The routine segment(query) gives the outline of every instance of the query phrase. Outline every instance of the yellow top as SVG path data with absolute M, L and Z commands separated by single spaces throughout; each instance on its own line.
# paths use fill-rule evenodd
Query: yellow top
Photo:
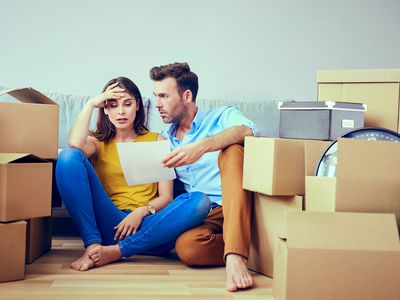
M 153 199 L 158 196 L 158 183 L 143 184 L 131 186 L 128 186 L 124 177 L 120 163 L 117 149 L 115 139 L 113 139 L 107 143 L 99 141 L 99 150 L 96 158 L 92 162 L 98 176 L 106 192 L 119 210 L 133 210 L 138 207 L 146 205 Z M 140 142 L 157 141 L 158 137 L 158 133 L 152 132 L 147 132 L 142 135 L 138 136 L 134 142 Z

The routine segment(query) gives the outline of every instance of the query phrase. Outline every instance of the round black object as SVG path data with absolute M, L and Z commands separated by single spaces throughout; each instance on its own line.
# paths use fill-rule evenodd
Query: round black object
M 348 132 L 339 138 L 346 138 L 368 140 L 390 141 L 395 142 L 400 142 L 400 134 L 390 130 L 382 128 L 368 127 L 366 128 L 358 129 Z M 337 158 L 337 140 L 334 140 L 324 153 L 318 164 L 316 171 L 316 176 L 325 176 L 334 177 L 336 176 Z

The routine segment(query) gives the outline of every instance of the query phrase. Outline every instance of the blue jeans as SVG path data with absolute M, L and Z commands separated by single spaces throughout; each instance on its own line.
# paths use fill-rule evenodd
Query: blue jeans
M 56 181 L 61 197 L 81 235 L 85 247 L 97 242 L 103 245 L 115 245 L 114 236 L 116 232 L 115 228 L 131 211 L 121 211 L 114 205 L 104 189 L 92 165 L 85 155 L 79 149 L 69 148 L 62 151 L 58 158 L 56 168 Z M 210 200 L 207 195 L 199 192 L 183 194 L 176 198 L 163 209 L 153 215 L 149 215 L 144 218 L 138 231 L 118 242 L 118 245 L 123 257 L 127 257 L 137 254 L 159 255 L 167 252 L 174 248 L 177 237 L 184 232 L 191 228 L 201 224 L 210 210 Z

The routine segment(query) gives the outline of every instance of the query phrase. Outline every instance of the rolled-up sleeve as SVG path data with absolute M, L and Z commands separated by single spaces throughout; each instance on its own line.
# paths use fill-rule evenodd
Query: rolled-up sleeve
M 222 113 L 219 120 L 220 124 L 226 129 L 235 126 L 240 126 L 242 125 L 247 127 L 251 129 L 253 133 L 253 136 L 260 136 L 260 131 L 252 121 L 246 118 L 236 106 L 227 106 Z

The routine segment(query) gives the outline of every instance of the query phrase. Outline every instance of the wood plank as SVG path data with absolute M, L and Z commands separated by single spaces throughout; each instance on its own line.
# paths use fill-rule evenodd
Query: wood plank
M 263 275 L 252 272 L 256 287 L 252 289 L 229 294 L 225 289 L 225 267 L 209 268 L 190 268 L 182 264 L 174 254 L 167 257 L 137 256 L 99 268 L 92 269 L 87 272 L 80 272 L 70 269 L 70 263 L 81 255 L 83 251 L 82 243 L 78 238 L 72 237 L 53 238 L 53 246 L 51 251 L 26 268 L 26 280 L 4 283 L 0 283 L 0 300 L 5 299 L 9 300 L 18 299 L 37 300 L 58 298 L 75 300 L 84 299 L 94 299 L 98 300 L 123 299 L 216 299 L 221 300 L 226 299 L 251 300 L 256 299 L 272 300 L 272 279 Z

